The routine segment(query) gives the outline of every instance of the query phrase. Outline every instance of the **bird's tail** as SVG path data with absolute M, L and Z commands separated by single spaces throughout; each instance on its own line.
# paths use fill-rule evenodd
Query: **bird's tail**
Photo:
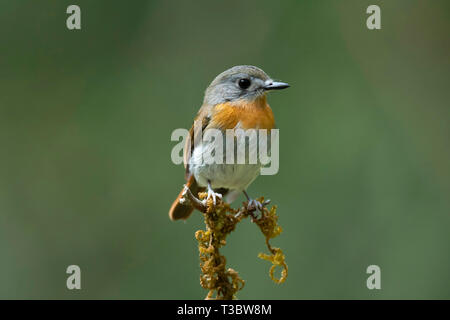
M 186 220 L 190 216 L 194 209 L 191 205 L 185 204 L 180 203 L 184 189 L 182 189 L 175 201 L 173 203 L 169 211 L 169 216 L 171 220 L 177 220 L 181 219 Z M 187 181 L 186 185 L 191 191 L 195 196 L 200 192 L 204 191 L 205 188 L 198 186 L 193 175 L 191 175 Z

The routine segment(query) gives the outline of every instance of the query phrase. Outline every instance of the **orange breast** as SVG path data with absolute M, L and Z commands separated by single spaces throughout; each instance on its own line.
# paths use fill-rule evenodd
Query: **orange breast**
M 253 129 L 271 129 L 275 126 L 273 113 L 266 101 L 266 97 L 263 96 L 253 101 L 249 101 L 243 100 L 236 102 L 220 104 L 215 106 L 209 128 L 215 128 L 223 130 L 228 129 L 232 129 L 239 125 L 244 130 L 252 128 Z

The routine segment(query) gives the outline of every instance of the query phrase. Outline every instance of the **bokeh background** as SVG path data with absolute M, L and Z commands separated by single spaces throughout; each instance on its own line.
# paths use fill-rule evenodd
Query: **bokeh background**
M 277 175 L 259 177 L 249 189 L 250 195 L 270 197 L 277 206 L 284 233 L 272 242 L 285 250 L 290 273 L 286 284 L 276 285 L 268 278 L 269 263 L 257 258 L 257 253 L 266 251 L 263 237 L 250 221 L 244 221 L 231 236 L 224 251 L 230 265 L 248 282 L 238 296 L 242 299 L 363 299 L 450 298 L 450 130 L 449 49 L 450 3 L 446 1 L 367 1 L 363 0 L 321 1 L 61 1 L 2 0 L 0 10 L 0 299 L 202 299 L 206 293 L 199 285 L 199 261 L 194 232 L 204 226 L 198 213 L 185 223 L 169 221 L 167 210 L 183 185 L 184 168 L 172 164 L 170 133 L 177 128 L 189 128 L 201 103 L 206 86 L 219 73 L 236 64 L 258 65 L 273 77 L 291 83 L 291 89 L 269 95 L 280 132 L 280 170 Z M 66 27 L 66 7 L 78 3 L 82 12 L 82 31 L 69 31 Z M 66 287 L 66 268 L 73 263 L 82 267 L 82 290 L 69 291 Z M 382 29 L 374 32 L 366 29 L 366 8 L 371 4 L 381 5 Z M 382 290 L 366 289 L 366 267 L 372 264 L 381 266 Z

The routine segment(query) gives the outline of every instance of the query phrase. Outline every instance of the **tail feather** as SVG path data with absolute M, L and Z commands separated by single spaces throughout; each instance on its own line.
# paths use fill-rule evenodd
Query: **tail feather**
M 179 220 L 181 219 L 186 220 L 190 216 L 194 209 L 194 207 L 188 204 L 184 204 L 180 202 L 183 196 L 184 188 L 179 194 L 175 201 L 173 203 L 169 211 L 169 216 L 171 220 Z M 199 192 L 203 192 L 207 189 L 204 187 L 200 187 L 197 183 L 193 175 L 189 175 L 186 185 L 196 197 Z M 225 188 L 219 188 L 214 191 L 219 193 L 223 196 L 226 196 L 229 192 L 229 190 Z
M 180 199 L 182 198 L 183 190 L 181 191 L 176 199 L 173 203 L 169 211 L 169 216 L 171 220 L 177 220 L 181 219 L 186 220 L 190 216 L 194 209 L 191 205 L 184 204 L 180 203 Z M 192 174 L 187 181 L 186 185 L 191 191 L 195 196 L 198 192 L 202 192 L 205 188 L 199 187 Z

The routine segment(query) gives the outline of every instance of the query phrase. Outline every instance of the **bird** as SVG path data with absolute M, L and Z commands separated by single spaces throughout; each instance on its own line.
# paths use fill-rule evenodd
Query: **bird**
M 261 69 L 255 66 L 247 65 L 239 65 L 226 70 L 218 75 L 207 88 L 204 95 L 203 103 L 193 122 L 201 125 L 201 132 L 211 129 L 215 129 L 226 135 L 227 129 L 263 129 L 270 130 L 275 128 L 275 122 L 273 112 L 267 101 L 266 93 L 270 91 L 284 89 L 291 86 L 287 83 L 273 80 Z M 227 195 L 227 201 L 232 202 L 240 192 L 244 193 L 249 205 L 254 205 L 261 210 L 262 204 L 248 196 L 246 190 L 259 174 L 262 166 L 261 162 L 253 163 L 206 163 L 198 160 L 207 152 L 211 152 L 211 142 L 204 141 L 200 137 L 200 143 L 194 144 L 196 131 L 193 125 L 188 134 L 184 151 L 185 176 L 186 182 L 185 187 L 189 188 L 194 195 L 200 192 L 208 191 L 208 199 L 212 198 L 215 205 L 217 198 Z M 169 216 L 171 220 L 186 220 L 195 208 L 183 201 L 184 187 L 169 209 Z

